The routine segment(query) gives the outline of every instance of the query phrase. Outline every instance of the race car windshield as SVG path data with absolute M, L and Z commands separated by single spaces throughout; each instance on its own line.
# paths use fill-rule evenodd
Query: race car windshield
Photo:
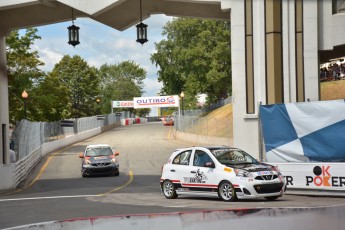
M 97 147 L 95 148 L 90 148 L 86 149 L 86 156 L 94 157 L 95 156 L 108 156 L 113 154 L 113 152 L 111 148 L 109 147 Z
M 241 150 L 235 149 L 214 149 L 210 151 L 212 152 L 212 153 L 221 164 L 228 165 L 248 164 L 258 163 L 259 162 L 247 153 Z

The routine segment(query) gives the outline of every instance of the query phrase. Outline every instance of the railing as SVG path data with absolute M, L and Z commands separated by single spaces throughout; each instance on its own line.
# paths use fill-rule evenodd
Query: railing
M 175 116 L 175 127 L 176 131 L 195 134 L 199 135 L 208 136 L 231 138 L 233 137 L 233 127 L 232 120 L 227 118 L 204 117 L 190 116 Z
M 13 149 L 16 154 L 16 159 L 21 159 L 27 156 L 39 147 L 44 143 L 64 138 L 73 135 L 97 128 L 113 124 L 120 122 L 120 118 L 123 116 L 117 116 L 114 114 L 108 114 L 106 115 L 89 117 L 73 119 L 68 120 L 69 124 L 69 127 L 64 126 L 61 121 L 53 122 L 31 122 L 27 120 L 22 120 L 17 124 L 15 129 L 12 134 L 11 141 L 11 145 Z
M 179 116 L 177 113 L 174 117 L 176 131 L 195 134 L 199 135 L 229 138 L 233 138 L 233 127 L 232 120 L 227 118 L 205 117 L 200 116 L 205 113 L 216 109 L 228 104 L 232 104 L 232 97 L 222 100 L 217 103 L 212 104 L 205 108 L 198 110 L 190 110 L 184 111 L 184 116 Z

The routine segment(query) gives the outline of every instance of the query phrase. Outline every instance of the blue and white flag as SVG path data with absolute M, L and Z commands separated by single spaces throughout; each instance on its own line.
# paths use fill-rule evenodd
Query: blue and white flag
M 260 106 L 260 118 L 261 120 L 267 161 L 272 162 L 298 162 L 321 161 L 328 162 L 341 161 L 345 161 L 345 100 L 335 100 L 333 101 L 325 101 L 283 104 L 265 105 Z

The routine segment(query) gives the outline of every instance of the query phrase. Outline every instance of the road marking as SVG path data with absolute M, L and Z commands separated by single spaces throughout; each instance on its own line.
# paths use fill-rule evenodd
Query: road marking
M 8 199 L 0 199 L 0 202 L 11 201 L 16 201 L 33 200 L 50 199 L 54 199 L 67 198 L 78 198 L 87 197 L 91 197 L 100 196 L 98 195 L 75 195 L 73 196 L 62 196 L 46 197 L 40 197 L 24 198 Z
M 133 179 L 133 172 L 131 171 L 129 171 L 129 175 L 130 177 L 126 184 L 123 185 L 112 190 L 105 193 L 99 194 L 97 195 L 100 196 L 104 196 L 111 193 L 121 189 L 127 186 L 132 183 Z
M 168 140 L 171 140 L 171 136 L 172 126 L 170 126 L 168 134 Z
M 56 152 L 50 156 L 49 156 L 47 160 L 44 164 L 40 170 L 38 174 L 35 178 L 29 185 L 25 187 L 26 189 L 31 187 L 34 183 L 36 183 L 37 179 L 38 181 L 39 179 L 44 172 L 50 162 L 57 154 L 62 152 L 63 151 L 68 149 L 72 147 L 70 145 L 69 147 L 61 149 L 60 151 Z
M 129 179 L 125 184 L 110 191 L 105 193 L 93 195 L 80 195 L 62 196 L 45 197 L 41 197 L 23 198 L 5 199 L 0 199 L 0 202 L 11 201 L 19 201 L 32 200 L 51 199 L 71 198 L 75 198 L 92 197 L 97 197 L 104 196 L 119 190 L 129 185 L 133 180 L 133 172 L 131 171 L 129 171 Z

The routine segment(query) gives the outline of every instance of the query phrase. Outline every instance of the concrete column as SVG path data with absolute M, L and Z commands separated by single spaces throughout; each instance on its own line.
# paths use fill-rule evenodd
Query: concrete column
M 303 1 L 304 29 L 304 67 L 305 73 L 304 71 L 305 77 L 305 100 L 315 101 L 319 100 L 319 61 L 318 54 L 319 42 L 318 44 L 319 39 L 318 32 L 319 34 L 318 21 L 318 6 L 319 2 L 315 3 L 314 1 Z
M 5 38 L 4 33 L 0 33 L 0 164 L 10 164 L 9 151 L 9 118 L 8 89 L 7 65 L 6 58 L 6 51 Z

